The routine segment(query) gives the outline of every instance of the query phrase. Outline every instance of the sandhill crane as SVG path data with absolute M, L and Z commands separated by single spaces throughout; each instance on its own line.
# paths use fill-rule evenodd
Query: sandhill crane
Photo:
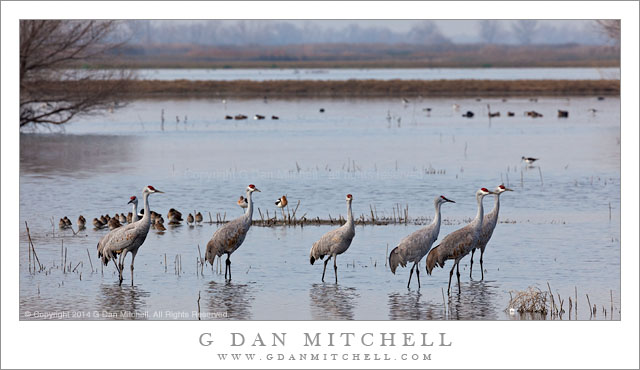
M 284 211 L 284 207 L 286 207 L 288 203 L 288 201 L 285 194 L 282 197 L 276 200 L 275 205 L 279 208 L 281 209 L 282 213 L 283 219 L 285 218 Z
M 137 221 L 139 220 L 137 208 L 138 204 L 138 200 L 136 196 L 131 196 L 129 201 L 128 204 L 132 204 L 132 216 L 130 222 L 128 218 L 128 223 L 132 223 Z
M 347 222 L 339 228 L 330 231 L 325 234 L 316 242 L 313 245 L 310 252 L 310 263 L 313 265 L 316 259 L 322 260 L 326 254 L 328 257 L 324 263 L 324 266 L 322 278 L 323 283 L 327 264 L 332 256 L 334 260 L 334 264 L 335 282 L 338 283 L 337 272 L 337 264 L 336 259 L 337 255 L 344 253 L 349 247 L 355 235 L 355 226 L 351 206 L 353 198 L 351 194 L 346 195 L 347 209 Z
M 483 200 L 484 196 L 494 193 L 484 188 L 480 188 L 476 193 L 476 198 L 478 205 L 478 210 L 475 219 L 467 225 L 447 235 L 440 244 L 433 248 L 428 254 L 426 264 L 427 272 L 430 276 L 432 271 L 436 265 L 444 267 L 445 261 L 452 258 L 454 261 L 449 277 L 448 294 L 450 293 L 450 286 L 454 268 L 456 270 L 459 292 L 460 294 L 460 281 L 459 264 L 460 260 L 475 248 L 480 237 L 484 215 L 483 208 Z
M 538 158 L 528 157 L 522 156 L 521 161 L 524 161 L 527 165 L 531 166 L 535 161 L 539 160 Z
M 223 254 L 227 254 L 225 273 L 225 279 L 227 279 L 227 270 L 228 272 L 228 280 L 231 281 L 231 266 L 230 255 L 241 246 L 251 226 L 252 220 L 253 205 L 252 198 L 252 193 L 261 191 L 251 183 L 246 190 L 247 200 L 248 206 L 247 210 L 243 216 L 239 217 L 220 227 L 213 235 L 211 239 L 207 244 L 205 258 L 212 266 L 216 256 L 220 258 Z
M 247 199 L 246 199 L 242 196 L 240 196 L 237 202 L 237 205 L 244 209 L 246 209 L 248 207 L 248 203 Z
M 134 261 L 139 248 L 144 242 L 150 227 L 150 215 L 148 198 L 151 193 L 164 193 L 150 185 L 143 188 L 144 214 L 141 220 L 113 230 L 99 241 L 97 246 L 98 250 L 98 255 L 106 266 L 111 258 L 113 259 L 119 274 L 119 285 L 121 285 L 123 280 L 122 274 L 124 266 L 124 261 L 127 253 L 131 251 L 132 255 L 130 268 L 131 272 L 131 282 L 133 287 L 133 281 Z M 115 260 L 116 255 L 120 255 L 118 264 Z
M 488 242 L 490 239 L 497 223 L 500 204 L 500 194 L 506 191 L 514 191 L 508 187 L 507 189 L 502 183 L 494 190 L 495 197 L 494 208 L 489 213 L 484 216 L 480 238 L 475 248 L 471 251 L 470 274 L 470 279 L 472 275 L 473 257 L 476 249 L 480 249 L 481 253 L 480 260 L 482 276 L 482 280 L 484 279 L 483 258 L 484 251 Z
M 438 237 L 441 223 L 441 214 L 440 209 L 442 204 L 449 202 L 456 203 L 443 196 L 439 196 L 434 199 L 435 212 L 435 216 L 432 223 L 414 232 L 401 240 L 399 244 L 392 250 L 389 256 L 389 265 L 394 275 L 398 265 L 405 267 L 407 263 L 414 262 L 413 266 L 411 267 L 409 279 L 407 287 L 409 289 L 411 278 L 415 268 L 418 281 L 418 286 L 420 289 L 419 269 L 418 264 L 423 257 L 428 253 L 432 245 Z

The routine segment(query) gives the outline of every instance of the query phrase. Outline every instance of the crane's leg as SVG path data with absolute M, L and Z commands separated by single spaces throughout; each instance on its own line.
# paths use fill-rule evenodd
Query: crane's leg
M 327 256 L 329 257 L 325 260 L 324 265 L 323 273 L 322 278 L 322 282 L 324 282 L 324 280 L 326 269 L 327 264 L 331 258 L 331 256 Z
M 336 285 L 338 283 L 337 270 L 337 258 L 338 257 L 334 256 L 334 267 L 335 281 Z
M 450 286 L 453 273 L 453 272 L 455 268 L 456 264 L 454 263 L 451 270 L 450 271 L 449 279 L 448 290 L 448 295 L 450 295 Z
M 459 264 L 459 260 L 456 264 L 456 273 L 458 282 L 459 294 L 461 293 L 460 281 Z
M 227 265 L 224 270 L 224 277 L 226 280 L 227 276 L 227 269 L 229 269 L 229 281 L 231 281 L 231 255 L 229 254 L 227 254 L 227 261 L 226 263 Z
M 132 256 L 130 268 L 131 274 L 131 285 L 133 288 L 134 284 L 134 262 L 137 251 L 136 252 L 132 252 Z
M 118 272 L 119 278 L 119 286 L 121 286 L 122 282 L 122 275 L 121 270 L 119 264 L 116 260 L 116 258 L 113 258 L 114 264 L 115 265 Z
M 407 285 L 407 289 L 410 289 L 410 283 L 411 279 L 414 269 L 416 266 L 415 262 L 414 265 L 411 267 L 410 272 L 409 280 Z
M 418 282 L 418 287 L 420 290 L 421 284 L 420 285 L 419 271 L 419 267 L 416 261 L 415 265 L 416 269 L 416 274 Z
M 126 258 L 127 250 L 125 249 L 121 252 L 120 256 L 119 265 L 120 283 L 121 284 L 123 280 L 123 275 L 125 256 Z
M 471 250 L 473 251 L 472 252 L 470 264 L 470 280 L 472 277 L 472 273 L 473 261 L 473 257 L 475 252 L 475 248 Z
M 481 253 L 480 262 L 482 275 L 482 279 L 480 280 L 484 280 L 484 276 L 483 259 L 483 255 L 484 251 L 482 248 Z

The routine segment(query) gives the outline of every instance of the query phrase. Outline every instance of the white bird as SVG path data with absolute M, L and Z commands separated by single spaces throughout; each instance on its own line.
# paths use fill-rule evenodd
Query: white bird
M 416 231 L 402 239 L 396 247 L 391 252 L 389 256 L 389 265 L 394 275 L 398 265 L 405 267 L 407 263 L 413 262 L 410 272 L 409 280 L 407 286 L 409 288 L 412 275 L 415 268 L 418 281 L 418 286 L 420 289 L 419 269 L 418 264 L 423 257 L 428 253 L 432 245 L 437 239 L 439 234 L 441 223 L 441 213 L 440 211 L 441 205 L 447 202 L 456 203 L 443 196 L 439 196 L 434 199 L 435 212 L 435 216 L 432 223 Z
M 471 251 L 470 275 L 470 279 L 472 275 L 473 257 L 476 249 L 480 249 L 481 253 L 480 260 L 482 276 L 482 280 L 484 279 L 483 258 L 484 251 L 492 235 L 497 223 L 500 204 L 500 194 L 506 191 L 514 191 L 508 187 L 507 189 L 502 183 L 494 190 L 495 197 L 494 208 L 489 213 L 484 216 L 481 235 L 476 247 Z
M 132 213 L 131 222 L 128 223 L 132 223 L 135 222 L 139 220 L 137 208 L 138 204 L 138 200 L 136 196 L 131 196 L 129 201 L 128 204 L 132 204 Z
M 246 191 L 248 207 L 244 215 L 229 222 L 218 229 L 207 244 L 205 258 L 212 266 L 216 256 L 219 257 L 226 253 L 227 255 L 225 271 L 225 279 L 227 279 L 227 270 L 228 272 L 228 280 L 231 280 L 231 267 L 230 255 L 241 246 L 251 226 L 252 220 L 253 204 L 251 196 L 253 192 L 259 192 L 261 191 L 252 184 L 247 187 Z
M 480 188 L 476 193 L 476 198 L 478 205 L 478 209 L 476 217 L 472 222 L 460 229 L 456 230 L 445 237 L 440 244 L 433 248 L 428 254 L 426 263 L 427 273 L 431 275 L 433 268 L 437 265 L 444 268 L 445 261 L 449 259 L 453 259 L 454 263 L 450 272 L 448 290 L 449 295 L 452 275 L 454 269 L 456 269 L 459 291 L 460 294 L 460 284 L 459 261 L 476 247 L 482 230 L 482 224 L 484 215 L 483 208 L 483 200 L 484 196 L 494 193 L 484 188 Z
M 144 215 L 141 220 L 113 230 L 101 239 L 97 245 L 98 251 L 98 255 L 106 266 L 111 258 L 113 259 L 119 274 L 119 284 L 121 285 L 123 280 L 122 273 L 124 265 L 124 261 L 127 253 L 131 251 L 132 255 L 130 270 L 131 270 L 131 281 L 133 287 L 133 280 L 134 260 L 139 248 L 144 242 L 150 227 L 150 215 L 148 198 L 151 193 L 164 193 L 149 185 L 143 189 Z M 116 264 L 115 257 L 119 254 L 119 262 Z
M 353 198 L 351 194 L 346 195 L 347 208 L 348 210 L 346 223 L 339 228 L 330 231 L 325 234 L 317 241 L 313 245 L 310 251 L 310 263 L 313 265 L 316 259 L 323 260 L 325 254 L 329 256 L 324 263 L 324 267 L 323 272 L 322 279 L 323 283 L 327 264 L 332 256 L 334 260 L 334 269 L 336 285 L 338 281 L 337 276 L 337 264 L 336 259 L 337 255 L 344 253 L 349 247 L 355 235 L 355 226 L 351 206 Z

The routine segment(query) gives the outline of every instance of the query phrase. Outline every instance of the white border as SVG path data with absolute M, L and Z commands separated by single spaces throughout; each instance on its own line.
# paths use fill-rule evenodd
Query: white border
M 88 367 L 136 367 L 155 368 L 178 367 L 362 367 L 515 368 L 521 367 L 638 368 L 638 156 L 638 44 L 638 2 L 282 2 L 11 2 L 2 2 L 2 107 L 1 111 L 2 231 L 1 237 L 2 293 L 2 368 L 45 367 L 83 368 Z M 19 322 L 18 317 L 18 221 L 16 217 L 19 207 L 18 178 L 19 151 L 18 142 L 18 20 L 22 18 L 132 18 L 304 19 L 415 19 L 538 18 L 587 19 L 622 18 L 622 221 L 622 322 L 352 322 L 158 322 L 154 323 L 92 322 Z M 213 354 L 224 349 L 199 346 L 197 340 L 200 333 L 208 331 L 219 333 L 237 331 L 249 334 L 258 330 L 263 333 L 287 331 L 292 339 L 301 331 L 368 332 L 446 332 L 455 345 L 450 348 L 434 348 L 432 362 L 405 361 L 395 365 L 387 362 L 324 362 L 306 363 L 281 361 L 217 362 Z M 285 351 L 297 353 L 300 341 L 292 341 Z M 340 351 L 358 351 L 362 349 L 336 348 Z

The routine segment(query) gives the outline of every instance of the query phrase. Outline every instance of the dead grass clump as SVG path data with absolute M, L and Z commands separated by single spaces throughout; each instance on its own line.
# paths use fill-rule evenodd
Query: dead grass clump
M 513 309 L 521 313 L 527 312 L 532 313 L 539 313 L 545 315 L 547 314 L 547 292 L 544 292 L 537 288 L 533 287 L 530 287 L 522 291 L 514 291 L 510 292 L 511 298 L 506 311 Z

